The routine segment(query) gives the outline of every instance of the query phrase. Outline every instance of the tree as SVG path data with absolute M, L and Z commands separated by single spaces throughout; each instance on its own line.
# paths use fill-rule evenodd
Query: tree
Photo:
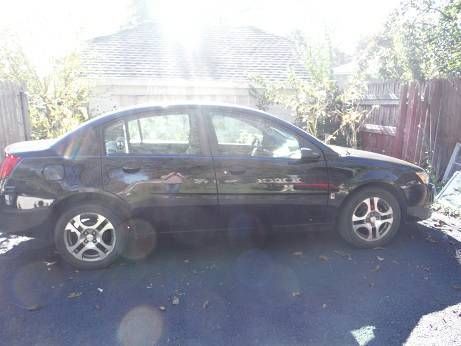
M 0 78 L 19 82 L 25 86 L 27 91 L 32 129 L 32 138 L 37 139 L 51 138 L 61 135 L 70 130 L 80 123 L 88 119 L 88 111 L 89 87 L 87 82 L 81 78 L 81 69 L 78 54 L 74 53 L 67 55 L 61 59 L 55 61 L 52 72 L 41 78 L 20 47 L 6 39 L 0 47 Z
M 328 38 L 318 44 L 313 44 L 297 33 L 294 40 L 300 58 L 303 62 L 309 76 L 308 80 L 300 78 L 293 71 L 289 73 L 286 80 L 278 83 L 265 80 L 259 76 L 251 76 L 251 90 L 257 98 L 257 107 L 264 109 L 271 104 L 277 104 L 293 111 L 296 123 L 314 136 L 331 140 L 339 144 L 357 146 L 357 131 L 366 114 L 360 109 L 357 102 L 361 97 L 364 86 L 363 80 L 358 73 L 345 88 L 340 88 L 333 79 L 332 70 L 334 56 Z
M 405 0 L 400 7 L 391 14 L 387 21 L 382 32 L 374 38 L 370 47 L 372 56 L 376 58 L 379 64 L 379 77 L 386 79 L 415 79 L 422 80 L 432 78 L 448 76 L 461 73 L 461 0 Z

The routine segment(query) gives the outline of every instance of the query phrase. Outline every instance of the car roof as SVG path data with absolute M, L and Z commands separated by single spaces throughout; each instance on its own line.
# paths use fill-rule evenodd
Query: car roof
M 223 108 L 231 110 L 242 110 L 254 112 L 277 118 L 270 114 L 250 107 L 248 107 L 239 105 L 214 102 L 209 102 L 205 103 L 201 102 L 186 102 L 180 103 L 151 103 L 122 108 L 102 114 L 83 123 L 79 128 L 89 126 L 94 126 L 122 117 L 133 114 L 141 113 L 146 111 L 175 108 L 197 107 L 202 108 Z

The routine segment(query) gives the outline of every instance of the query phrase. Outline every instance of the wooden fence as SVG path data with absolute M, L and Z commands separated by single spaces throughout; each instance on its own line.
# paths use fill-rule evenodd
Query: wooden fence
M 361 130 L 362 147 L 367 150 L 385 153 L 427 167 L 431 166 L 433 172 L 438 179 L 442 178 L 453 150 L 457 142 L 461 142 L 461 79 L 450 80 L 446 79 L 436 79 L 424 82 L 400 83 L 399 88 L 399 102 L 392 115 L 393 119 L 386 119 L 387 123 L 396 125 L 384 125 L 381 117 L 369 118 Z M 388 82 L 390 87 L 395 87 L 395 82 Z M 369 130 L 374 128 L 374 132 Z
M 366 112 L 367 116 L 365 123 L 361 128 L 361 146 L 367 150 L 395 156 L 397 155 L 392 150 L 396 132 L 396 128 L 399 118 L 400 98 L 401 100 L 400 91 L 401 86 L 399 81 L 377 81 L 368 83 L 367 87 L 367 91 L 360 103 L 360 109 Z
M 30 121 L 28 111 L 27 97 L 23 88 L 19 85 L 15 83 L 7 81 L 0 81 L 0 160 L 3 156 L 5 147 L 9 144 L 20 141 L 29 140 L 31 132 Z

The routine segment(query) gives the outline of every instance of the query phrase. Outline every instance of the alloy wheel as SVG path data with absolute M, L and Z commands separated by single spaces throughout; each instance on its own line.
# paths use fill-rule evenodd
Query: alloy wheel
M 393 214 L 393 210 L 389 203 L 385 199 L 378 197 L 369 197 L 358 204 L 354 210 L 352 216 L 352 225 L 354 233 L 363 240 L 368 241 L 375 241 L 381 239 L 388 233 L 392 226 L 394 221 Z
M 64 240 L 67 251 L 80 261 L 85 261 L 89 262 L 100 261 L 104 259 L 114 250 L 116 242 L 116 234 L 115 229 L 111 222 L 105 216 L 95 213 L 84 213 L 73 217 L 67 224 L 65 228 Z

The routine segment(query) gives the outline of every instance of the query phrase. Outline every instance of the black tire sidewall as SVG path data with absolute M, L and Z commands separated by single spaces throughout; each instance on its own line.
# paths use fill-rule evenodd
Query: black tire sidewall
M 354 246 L 364 248 L 371 248 L 384 245 L 390 242 L 397 233 L 400 227 L 401 217 L 401 207 L 396 197 L 388 191 L 378 188 L 365 188 L 357 192 L 350 197 L 345 203 L 341 210 L 338 220 L 337 228 L 341 236 L 348 242 Z M 383 199 L 393 208 L 393 223 L 391 228 L 383 238 L 375 241 L 366 241 L 354 233 L 352 225 L 352 214 L 359 203 L 370 197 L 378 197 Z
M 75 267 L 81 269 L 98 269 L 106 267 L 113 263 L 123 251 L 123 247 L 125 242 L 126 232 L 123 231 L 123 223 L 121 218 L 112 211 L 104 207 L 94 204 L 86 204 L 84 205 L 71 207 L 67 210 L 59 217 L 55 227 L 54 238 L 56 248 L 64 260 Z M 74 216 L 85 213 L 97 213 L 107 218 L 111 222 L 114 227 L 116 238 L 115 246 L 112 252 L 105 258 L 103 260 L 91 262 L 87 262 L 79 260 L 69 253 L 65 244 L 64 231 L 67 224 Z

